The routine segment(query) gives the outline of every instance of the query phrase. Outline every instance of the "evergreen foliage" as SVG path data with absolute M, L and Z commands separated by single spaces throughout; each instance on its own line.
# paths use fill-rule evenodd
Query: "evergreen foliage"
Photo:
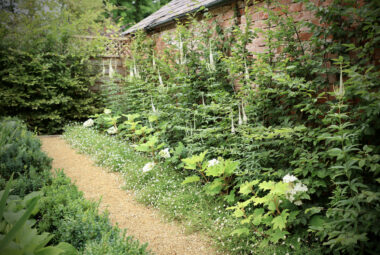
M 5 182 L 14 174 L 13 192 L 21 196 L 40 189 L 44 184 L 44 182 L 49 180 L 49 176 L 48 172 L 51 167 L 51 160 L 40 150 L 41 144 L 34 134 L 26 130 L 26 126 L 16 119 L 2 119 L 0 123 L 0 188 L 5 188 Z
M 88 116 L 96 112 L 96 108 L 101 105 L 101 101 L 97 94 L 91 90 L 98 71 L 92 67 L 90 59 L 102 51 L 102 40 L 85 41 L 75 36 L 90 34 L 96 35 L 99 31 L 99 27 L 106 25 L 106 21 L 98 20 L 103 9 L 101 3 L 85 0 L 80 1 L 34 1 L 19 1 L 9 10 L 3 6 L 0 10 L 1 16 L 0 21 L 0 108 L 1 116 L 17 116 L 25 120 L 29 128 L 42 133 L 57 133 L 61 131 L 64 125 L 70 121 L 82 120 Z
M 168 3 L 171 0 L 104 0 L 105 3 L 108 3 L 115 7 L 110 11 L 105 13 L 106 16 L 110 16 L 115 22 L 125 29 L 126 29 L 137 23 L 143 19 L 156 11 L 164 5 Z
M 112 226 L 106 213 L 98 214 L 98 204 L 84 199 L 82 194 L 61 171 L 57 172 L 53 179 L 51 171 L 51 160 L 41 150 L 41 143 L 35 135 L 26 129 L 26 125 L 16 119 L 5 119 L 0 121 L 0 254 L 64 254 L 68 255 L 83 254 L 126 254 L 137 255 L 150 254 L 146 249 L 146 245 L 142 245 L 117 227 Z

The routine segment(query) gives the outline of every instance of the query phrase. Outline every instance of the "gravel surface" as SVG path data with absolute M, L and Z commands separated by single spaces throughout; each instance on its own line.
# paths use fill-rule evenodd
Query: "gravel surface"
M 100 210 L 108 210 L 113 224 L 117 224 L 121 228 L 127 228 L 128 235 L 132 235 L 143 243 L 148 243 L 148 248 L 152 250 L 155 254 L 164 255 L 207 255 L 218 254 L 211 246 L 209 241 L 199 233 L 185 234 L 185 228 L 177 223 L 168 223 L 163 221 L 157 210 L 146 207 L 136 202 L 132 193 L 121 189 L 123 182 L 121 175 L 117 173 L 110 173 L 106 169 L 96 166 L 90 158 L 82 154 L 77 153 L 61 138 L 57 136 L 42 136 L 40 139 L 42 143 L 42 148 L 53 160 L 53 169 L 63 169 L 66 174 L 84 194 L 85 198 L 90 200 L 97 201 L 101 199 Z

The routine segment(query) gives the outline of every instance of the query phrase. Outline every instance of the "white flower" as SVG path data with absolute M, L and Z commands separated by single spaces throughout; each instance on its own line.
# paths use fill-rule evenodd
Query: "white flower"
M 153 69 L 157 68 L 156 67 L 156 65 L 154 53 L 153 54 L 153 60 L 152 58 Z
M 242 104 L 241 105 L 242 109 L 243 121 L 244 124 L 247 124 L 248 120 L 247 116 L 245 112 L 245 106 L 243 101 L 242 99 Z
M 154 162 L 150 162 L 146 164 L 145 165 L 142 170 L 143 172 L 147 172 L 152 170 L 154 168 L 155 164 Z
M 291 184 L 289 185 L 290 189 L 285 194 L 287 199 L 291 202 L 295 201 L 295 197 L 298 193 L 307 192 L 308 190 L 307 186 L 298 181 L 295 185 Z M 283 182 L 286 183 L 291 183 L 296 180 L 299 180 L 295 177 L 290 175 L 286 175 L 283 179 Z M 298 200 L 293 203 L 298 206 L 302 205 L 302 201 L 300 200 Z
M 232 112 L 231 114 L 231 133 L 234 134 L 235 132 L 234 122 Z
M 287 174 L 287 176 L 286 174 L 283 178 L 283 182 L 286 183 L 291 183 L 299 179 L 296 179 L 298 178 L 292 175 Z
M 107 114 L 111 114 L 111 110 L 109 109 L 104 109 L 104 113 Z
M 307 186 L 299 182 L 297 183 L 296 184 L 293 189 L 296 193 L 301 192 L 307 192 L 308 190 Z
M 243 124 L 242 118 L 241 115 L 240 104 L 238 107 L 239 112 L 238 110 L 239 114 L 238 119 L 238 124 L 239 126 Z
M 109 134 L 116 134 L 118 131 L 118 129 L 113 126 L 109 128 L 106 132 Z
M 114 73 L 114 71 L 112 67 L 112 62 L 110 58 L 109 65 L 109 77 L 112 78 Z
M 130 68 L 130 73 L 129 80 L 132 81 L 134 77 L 134 71 L 132 65 Z
M 300 236 L 299 238 L 298 236 L 297 242 L 300 242 L 301 240 Z
M 90 127 L 94 125 L 94 121 L 91 119 L 89 119 L 83 123 L 83 127 Z
M 220 163 L 217 159 L 211 159 L 213 160 L 209 160 L 208 163 L 208 167 L 211 167 L 216 165 Z
M 210 70 L 214 70 L 213 71 L 217 68 L 215 68 L 215 64 L 213 54 L 211 44 L 211 40 L 209 43 L 209 52 L 210 50 L 209 55 L 210 60 L 209 67 L 210 65 Z
M 169 148 L 165 148 L 167 149 L 162 150 L 159 152 L 159 156 L 165 158 L 170 158 L 171 156 L 169 150 Z
M 158 72 L 158 75 L 160 86 L 164 86 L 162 78 L 160 74 L 159 68 L 158 70 L 157 68 Z
M 250 76 L 246 61 L 244 62 L 245 70 L 245 79 L 248 80 L 250 79 Z
M 155 112 L 156 112 L 156 109 L 153 103 L 153 100 L 151 95 L 151 103 L 152 111 Z
M 333 86 L 334 92 L 336 96 L 337 97 L 341 99 L 345 94 L 345 89 L 343 81 L 342 72 L 343 74 L 342 70 L 342 66 L 340 66 L 340 84 L 338 89 Z

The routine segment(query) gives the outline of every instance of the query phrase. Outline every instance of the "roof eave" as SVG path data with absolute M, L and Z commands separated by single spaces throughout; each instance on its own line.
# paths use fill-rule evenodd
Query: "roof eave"
M 197 11 L 204 6 L 206 8 L 214 7 L 215 6 L 227 2 L 225 3 L 230 2 L 234 0 L 216 0 L 204 5 L 200 6 L 190 11 L 171 17 L 163 21 L 161 21 L 157 23 L 152 24 L 142 28 L 142 29 L 146 31 L 150 31 L 158 27 L 169 24 L 173 22 L 175 22 L 176 19 L 179 19 L 184 17 L 190 13 L 196 12 Z M 129 35 L 141 29 L 135 29 L 131 31 L 127 30 L 127 31 L 121 33 L 122 36 Z

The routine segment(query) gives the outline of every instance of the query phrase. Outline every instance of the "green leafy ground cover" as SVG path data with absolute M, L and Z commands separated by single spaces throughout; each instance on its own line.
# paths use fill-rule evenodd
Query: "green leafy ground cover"
M 0 209 L 0 254 L 79 254 L 142 254 L 150 254 L 146 250 L 146 245 L 142 245 L 124 232 L 117 228 L 112 226 L 106 213 L 102 214 L 98 213 L 98 204 L 85 200 L 82 194 L 61 171 L 57 171 L 53 177 L 51 171 L 51 160 L 40 149 L 41 145 L 39 139 L 32 133 L 26 129 L 26 125 L 16 119 L 5 119 L 0 121 L 0 164 L 1 168 L 0 179 Z M 8 181 L 12 176 L 14 180 Z
M 276 254 L 319 254 L 319 247 L 309 247 L 306 240 L 293 240 L 292 244 L 280 245 L 270 245 L 261 247 L 242 236 L 239 237 L 231 234 L 239 223 L 231 211 L 225 210 L 230 204 L 221 200 L 216 200 L 214 196 L 207 194 L 200 184 L 195 183 L 188 185 L 182 184 L 189 174 L 177 170 L 161 158 L 155 162 L 151 170 L 143 170 L 147 164 L 152 163 L 152 158 L 134 150 L 129 143 L 107 135 L 101 134 L 97 131 L 79 126 L 67 126 L 62 137 L 80 152 L 90 155 L 96 163 L 113 171 L 120 172 L 124 177 L 127 190 L 133 190 L 139 202 L 157 208 L 170 220 L 176 220 L 183 223 L 190 231 L 201 231 L 213 238 L 216 243 L 217 247 L 232 254 L 272 254 L 276 251 Z

